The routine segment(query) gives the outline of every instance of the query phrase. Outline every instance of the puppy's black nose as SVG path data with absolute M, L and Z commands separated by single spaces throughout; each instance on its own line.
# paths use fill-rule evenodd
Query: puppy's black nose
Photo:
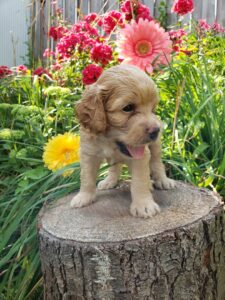
M 150 140 L 154 140 L 153 141 L 157 139 L 155 138 L 157 138 L 160 131 L 160 128 L 159 127 L 155 127 L 150 130 L 152 131 L 149 131 L 149 136 Z

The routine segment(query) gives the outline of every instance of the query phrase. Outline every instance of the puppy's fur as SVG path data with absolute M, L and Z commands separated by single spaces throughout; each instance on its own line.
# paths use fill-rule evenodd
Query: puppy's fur
M 120 173 L 121 167 L 121 163 L 127 163 L 132 176 L 131 185 L 131 191 L 132 201 L 130 211 L 132 215 L 145 218 L 153 216 L 160 211 L 159 206 L 154 202 L 151 191 L 152 185 L 150 178 L 150 173 L 156 187 L 162 189 L 174 188 L 174 181 L 167 177 L 161 159 L 160 134 L 162 126 L 160 120 L 153 114 L 158 102 L 158 95 L 156 87 L 154 83 L 144 72 L 133 66 L 125 65 L 116 66 L 104 71 L 96 83 L 86 88 L 82 98 L 76 108 L 77 112 L 77 116 L 81 124 L 80 134 L 81 138 L 80 160 L 81 164 L 81 185 L 80 192 L 71 200 L 71 207 L 82 207 L 90 204 L 95 200 L 96 192 L 96 182 L 97 172 L 101 162 L 106 159 L 111 166 L 109 169 L 108 176 L 98 184 L 98 189 L 108 189 L 116 186 Z

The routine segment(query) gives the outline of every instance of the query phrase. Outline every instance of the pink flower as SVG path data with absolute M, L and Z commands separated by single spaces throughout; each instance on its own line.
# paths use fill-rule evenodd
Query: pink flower
M 123 2 L 121 6 L 121 11 L 125 14 L 125 18 L 128 22 L 129 21 L 133 18 L 135 5 L 138 5 L 132 0 L 127 0 Z
M 36 76 L 40 77 L 45 74 L 51 77 L 51 76 L 48 70 L 43 68 L 44 67 L 40 67 L 38 68 L 33 71 L 33 75 L 38 75 Z
M 62 69 L 64 67 L 58 63 L 55 63 L 50 66 L 53 71 L 58 71 Z
M 91 58 L 93 61 L 101 63 L 103 66 L 107 64 L 112 58 L 112 48 L 110 46 L 99 43 L 95 43 L 97 44 L 91 49 L 90 54 Z
M 98 16 L 97 14 L 93 12 L 94 13 L 90 13 L 84 17 L 84 20 L 89 23 L 91 23 L 95 21 L 96 21 L 96 20 Z
M 85 67 L 82 72 L 83 77 L 82 80 L 85 85 L 88 85 L 94 83 L 99 77 L 103 71 L 103 69 L 99 66 L 92 64 L 90 64 Z
M 150 9 L 146 6 L 140 3 L 139 2 L 137 9 L 137 15 L 136 20 L 138 21 L 141 17 L 144 21 L 146 19 L 150 21 L 154 19 L 150 16 Z
M 124 22 L 122 14 L 118 11 L 114 10 L 113 10 L 109 12 L 108 15 L 109 16 L 114 19 L 115 22 L 116 20 L 117 25 L 122 26 L 123 26 Z
M 179 30 L 172 30 L 168 32 L 169 35 L 172 42 L 172 45 L 173 51 L 178 52 L 180 51 L 180 49 L 178 45 L 182 44 L 182 37 L 188 34 L 187 33 L 186 31 L 182 29 L 177 29 Z
M 132 20 L 130 19 L 135 19 L 138 21 L 140 18 L 150 20 L 148 21 L 152 20 L 152 17 L 150 15 L 150 9 L 146 6 L 142 4 L 137 0 L 127 0 L 123 2 L 121 6 L 121 10 L 125 15 L 125 19 L 128 21 Z
M 180 40 L 183 36 L 187 35 L 187 32 L 183 29 L 179 29 L 177 30 L 172 30 L 168 32 L 169 35 L 171 40 L 174 41 Z
M 11 75 L 14 73 L 10 70 L 11 69 L 6 66 L 2 65 L 1 67 L 0 65 L 0 78 L 3 78 L 9 75 Z
M 217 33 L 224 33 L 225 31 L 225 30 L 219 23 L 215 22 L 214 23 L 212 26 L 212 30 Z
M 206 31 L 210 29 L 211 27 L 206 21 L 205 19 L 200 19 L 198 22 L 198 26 L 200 29 L 201 30 L 205 30 Z
M 131 64 L 136 66 L 143 70 L 145 70 L 150 73 L 153 71 L 153 67 L 155 67 L 161 64 L 167 65 L 171 58 L 170 54 L 172 50 L 171 47 L 172 43 L 170 39 L 169 35 L 157 22 L 140 19 L 137 24 L 133 19 L 130 24 L 128 24 L 121 30 L 118 42 L 118 51 L 120 55 L 124 59 L 123 63 Z
M 75 33 L 71 32 L 67 33 L 67 35 L 60 39 L 60 40 L 56 46 L 56 56 L 62 59 L 67 59 L 71 57 L 77 49 L 79 51 L 89 49 L 95 45 L 96 44 L 96 40 L 90 37 L 90 35 L 86 32 L 81 32 L 83 31 Z
M 171 12 L 173 12 L 180 15 L 184 15 L 188 13 L 188 12 L 192 13 L 194 10 L 194 4 L 193 0 L 175 0 L 172 7 Z
M 70 33 L 68 34 L 62 38 L 61 38 L 59 42 L 56 46 L 56 55 L 59 56 L 64 59 L 66 58 L 70 58 L 73 53 L 76 46 L 79 43 L 80 39 L 78 35 L 73 33 Z
M 16 67 L 16 71 L 17 73 L 22 75 L 26 75 L 26 74 L 28 71 L 27 67 L 23 65 L 20 65 Z
M 97 22 L 97 25 L 101 27 L 103 25 L 103 21 L 104 17 L 100 16 L 100 17 Z
M 99 36 L 98 31 L 96 28 L 92 27 L 89 23 L 85 21 L 81 21 L 81 22 L 74 24 L 72 28 L 72 32 L 79 33 L 84 32 L 90 35 L 90 36 L 97 37 Z
M 124 23 L 122 14 L 120 12 L 113 10 L 104 15 L 104 17 L 98 23 L 99 26 L 103 26 L 102 27 L 106 34 L 110 34 L 118 24 L 118 26 L 123 26 Z
M 172 47 L 173 51 L 178 52 L 180 52 L 180 50 L 179 46 L 175 45 Z
M 61 26 L 57 27 L 56 26 L 52 26 L 49 30 L 49 33 L 48 33 L 50 37 L 52 37 L 55 41 L 63 37 L 68 31 L 67 29 Z
M 49 48 L 45 49 L 44 54 L 43 52 L 43 57 L 50 57 L 54 56 L 55 53 L 52 51 L 50 50 L 52 49 L 47 49 Z

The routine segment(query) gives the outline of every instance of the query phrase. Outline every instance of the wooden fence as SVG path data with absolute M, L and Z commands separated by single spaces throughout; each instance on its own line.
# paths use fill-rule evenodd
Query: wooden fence
M 51 16 L 54 15 L 56 7 L 63 9 L 63 18 L 71 23 L 77 22 L 82 16 L 90 12 L 96 12 L 102 14 L 113 9 L 118 9 L 119 4 L 117 0 L 54 0 L 56 1 L 48 0 L 31 0 L 31 48 L 34 49 L 34 56 L 41 59 L 43 52 L 46 48 L 52 48 L 53 46 L 52 41 L 47 37 L 47 33 L 51 25 L 52 20 Z M 194 20 L 202 19 L 206 19 L 207 22 L 211 24 L 216 21 L 225 27 L 225 0 L 195 0 L 195 9 L 192 15 L 188 14 L 184 17 L 183 22 L 188 23 L 192 17 Z M 170 12 L 174 0 L 142 0 L 141 2 L 149 7 L 152 16 L 157 17 L 159 12 L 159 6 L 164 3 L 167 27 L 177 22 L 177 18 L 176 14 Z

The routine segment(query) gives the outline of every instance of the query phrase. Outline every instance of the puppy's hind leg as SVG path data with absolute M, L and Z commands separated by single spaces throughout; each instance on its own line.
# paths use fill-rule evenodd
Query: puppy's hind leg
M 86 206 L 90 204 L 95 200 L 96 194 L 96 184 L 97 172 L 101 162 L 100 159 L 99 159 L 94 156 L 90 156 L 81 152 L 80 162 L 81 164 L 81 184 L 79 193 L 72 198 L 70 205 L 72 208 L 76 208 Z
M 122 165 L 118 163 L 119 164 L 115 164 L 109 167 L 108 173 L 107 177 L 98 183 L 98 189 L 102 190 L 105 189 L 109 189 L 113 188 L 117 185 L 120 174 L 121 173 Z

